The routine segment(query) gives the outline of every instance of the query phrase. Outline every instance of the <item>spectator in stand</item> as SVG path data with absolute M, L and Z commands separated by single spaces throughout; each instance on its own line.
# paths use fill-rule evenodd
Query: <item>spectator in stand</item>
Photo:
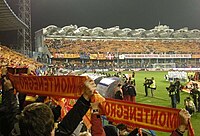
M 119 124 L 116 126 L 119 130 L 119 136 L 127 136 L 128 134 L 128 130 L 126 125 L 122 124 Z
M 187 110 L 183 109 L 179 112 L 180 122 L 180 124 L 177 129 L 172 132 L 171 136 L 183 136 L 183 135 L 188 128 L 188 124 L 191 116 Z
M 16 120 L 15 116 L 19 113 L 19 109 L 18 105 L 16 101 L 16 97 L 13 94 L 13 90 L 9 91 L 7 90 L 11 89 L 4 85 L 5 84 L 7 84 L 6 76 L 7 70 L 5 67 L 3 70 L 2 68 L 2 73 L 1 77 L 2 77 L 1 81 L 2 89 L 2 101 L 0 107 L 0 134 L 7 136 L 10 132 L 14 126 Z M 9 82 L 9 85 L 11 85 L 11 82 Z
M 55 136 L 53 135 L 60 136 L 70 136 L 81 122 L 83 117 L 86 113 L 90 107 L 90 101 L 96 86 L 93 80 L 89 79 L 85 82 L 86 88 L 81 96 L 73 107 L 59 124 L 58 128 L 54 129 L 54 117 L 52 112 L 50 108 L 46 104 L 42 103 L 34 103 L 27 106 L 24 109 L 17 117 L 18 120 L 15 119 L 15 111 L 13 110 L 8 114 L 13 118 L 9 118 L 5 121 L 12 120 L 15 125 L 10 124 L 10 128 L 14 126 L 14 128 L 10 135 L 17 136 Z M 101 119 L 99 115 L 99 112 L 94 111 L 92 115 L 92 132 L 94 136 L 119 136 L 119 130 L 115 126 L 111 125 L 106 126 L 102 130 Z M 8 99 L 3 104 L 9 111 L 12 109 L 18 109 L 16 100 L 13 93 L 13 87 L 10 80 L 4 78 L 5 81 L 3 85 L 5 90 L 5 97 Z M 183 134 L 187 128 L 189 119 L 190 119 L 190 114 L 186 110 L 182 110 L 179 112 L 180 118 L 180 124 L 178 128 L 172 132 L 171 136 L 183 136 Z M 0 131 L 8 128 L 0 129 Z M 9 135 L 8 133 L 3 135 Z M 93 106 L 96 104 L 91 105 Z
M 76 103 L 73 107 L 58 125 L 58 129 L 54 129 L 54 118 L 53 114 L 51 110 L 46 104 L 42 103 L 34 103 L 27 106 L 24 109 L 17 117 L 17 119 L 15 119 L 15 115 L 19 113 L 19 109 L 17 106 L 17 102 L 13 93 L 13 87 L 9 79 L 4 78 L 5 81 L 3 87 L 4 85 L 5 91 L 5 96 L 7 101 L 3 103 L 3 105 L 6 109 L 9 108 L 7 112 L 5 111 L 4 117 L 7 116 L 10 118 L 7 118 L 6 122 L 10 122 L 9 128 L 1 128 L 0 130 L 7 130 L 7 132 L 2 134 L 7 135 L 9 135 L 8 130 L 10 130 L 14 127 L 13 131 L 12 131 L 11 135 L 30 136 L 36 135 L 39 136 L 47 136 L 54 135 L 59 136 L 63 135 L 70 136 L 77 127 L 82 120 L 82 118 L 86 113 L 90 107 L 90 99 L 93 94 L 93 92 L 96 88 L 96 86 L 93 80 L 89 79 L 85 82 L 86 89 L 84 91 L 83 95 L 78 99 Z
M 92 131 L 92 136 L 126 136 L 137 136 L 141 134 L 146 135 L 148 135 L 140 131 L 142 130 L 137 128 L 135 129 L 129 133 L 128 134 L 127 129 L 125 125 L 121 124 L 120 124 L 116 126 L 111 125 L 107 125 L 103 127 L 102 125 L 102 121 L 100 116 L 99 113 L 93 113 L 92 116 L 91 120 L 92 122 L 92 126 L 91 133 Z M 172 132 L 170 136 L 183 136 L 183 135 L 187 129 L 188 127 L 188 123 L 191 117 L 187 110 L 182 109 L 179 113 L 180 120 L 180 124 L 177 129 L 176 129 Z M 98 104 L 99 103 L 94 104 L 97 106 Z M 96 107 L 95 108 L 96 110 Z

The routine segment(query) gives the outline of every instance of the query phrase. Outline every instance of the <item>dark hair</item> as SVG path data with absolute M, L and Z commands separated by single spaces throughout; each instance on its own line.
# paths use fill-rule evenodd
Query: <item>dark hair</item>
M 124 124 L 118 124 L 116 127 L 120 130 L 127 130 L 127 126 Z
M 111 125 L 107 125 L 103 127 L 106 134 L 106 136 L 118 136 L 119 131 L 115 126 Z
M 130 80 L 130 84 L 133 84 L 135 82 L 131 81 Z
M 34 104 L 27 105 L 22 112 L 18 117 L 19 121 L 19 125 L 21 136 L 50 136 L 52 131 L 54 127 L 54 118 L 53 114 L 51 110 L 46 104 L 42 103 L 32 103 Z
M 120 85 L 122 84 L 118 84 L 118 87 L 122 86 Z
M 51 107 L 52 113 L 53 111 L 54 118 L 54 122 L 57 122 L 59 118 L 61 115 L 61 106 L 60 105 L 56 105 L 58 106 Z
M 186 97 L 186 99 L 191 100 L 191 98 L 190 97 Z

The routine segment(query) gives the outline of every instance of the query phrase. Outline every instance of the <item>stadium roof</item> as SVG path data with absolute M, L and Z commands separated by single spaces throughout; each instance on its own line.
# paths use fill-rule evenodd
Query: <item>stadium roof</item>
M 84 38 L 83 37 L 103 39 L 130 39 L 136 39 L 140 38 L 145 39 L 177 39 L 181 38 L 186 39 L 200 39 L 200 30 L 198 29 L 189 30 L 187 27 L 182 28 L 178 30 L 171 29 L 168 25 L 162 25 L 158 24 L 160 25 L 154 27 L 153 29 L 148 30 L 142 29 L 144 28 L 134 29 L 126 28 L 120 29 L 119 26 L 115 26 L 110 28 L 105 29 L 100 27 L 96 27 L 91 29 L 84 26 L 79 27 L 76 25 L 71 25 L 60 28 L 54 25 L 47 26 L 46 28 L 41 29 L 44 36 L 53 38 L 54 37 L 80 37 Z
M 9 6 L 5 0 L 0 0 L 0 31 L 15 30 L 22 28 L 26 28 L 28 27 L 24 22 L 19 19 Z

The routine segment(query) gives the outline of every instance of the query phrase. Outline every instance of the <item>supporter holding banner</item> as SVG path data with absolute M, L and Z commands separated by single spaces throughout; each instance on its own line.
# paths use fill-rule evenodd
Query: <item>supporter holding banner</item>
M 135 128 L 133 127 L 138 127 L 161 131 L 166 132 L 170 132 L 174 130 L 178 127 L 180 121 L 178 115 L 180 110 L 176 109 L 173 109 L 165 107 L 151 105 L 135 103 L 134 104 L 130 102 L 113 99 L 106 98 L 101 107 L 103 112 L 110 121 L 117 123 L 122 123 L 126 124 L 130 127 Z M 9 77 L 12 82 L 17 90 L 24 93 L 50 96 L 54 96 L 72 98 L 77 98 L 81 96 L 85 81 L 86 81 L 87 77 L 83 76 L 41 76 L 9 75 Z M 194 136 L 192 126 L 189 127 L 190 136 Z
M 35 94 L 43 95 L 56 96 L 64 97 L 75 98 L 79 97 L 82 93 L 82 88 L 87 78 L 84 76 L 41 76 L 32 76 L 20 75 L 22 76 L 13 75 L 9 74 L 9 77 L 12 82 L 17 90 L 24 93 Z
M 180 110 L 176 109 L 171 110 L 173 109 L 170 108 L 144 104 L 134 103 L 122 101 L 111 99 L 106 99 L 106 101 L 103 106 L 104 108 L 103 110 L 107 118 L 112 121 L 116 123 L 120 123 L 127 124 L 128 126 L 145 128 L 149 129 L 162 131 L 166 132 L 170 132 L 175 129 L 176 129 L 179 123 L 178 114 Z

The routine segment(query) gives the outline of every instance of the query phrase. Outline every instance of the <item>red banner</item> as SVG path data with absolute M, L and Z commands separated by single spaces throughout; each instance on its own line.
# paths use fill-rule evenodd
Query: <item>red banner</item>
M 22 76 L 9 75 L 10 80 L 11 80 L 14 85 L 15 89 L 21 92 L 25 93 L 42 95 L 55 96 L 72 98 L 76 98 L 80 96 L 82 93 L 82 89 L 86 80 L 86 77 L 84 76 L 41 76 L 32 76 L 20 75 Z
M 113 99 L 106 99 L 106 101 L 103 106 L 104 108 L 104 112 L 107 118 L 112 121 L 118 124 L 119 123 L 127 124 L 128 126 L 135 127 L 147 128 L 148 129 L 157 130 L 165 132 L 171 132 L 177 128 L 179 124 L 179 118 L 178 118 L 180 110 L 165 107 L 150 105 L 145 104 L 133 103 L 125 101 L 117 101 Z
M 107 99 L 103 104 L 103 110 L 107 118 L 111 121 L 118 123 L 122 123 L 126 124 L 130 127 L 138 127 L 166 132 L 170 132 L 174 130 L 178 127 L 179 123 L 179 109 L 175 109 L 164 107 L 144 104 L 134 103 L 125 101 L 121 101 L 113 99 Z M 34 94 L 51 96 L 55 96 L 73 98 L 79 98 L 82 93 L 82 89 L 86 80 L 86 76 L 25 76 L 9 75 L 10 80 L 11 80 L 15 87 L 18 91 L 30 94 Z M 191 136 L 194 136 L 192 126 L 189 130 Z

